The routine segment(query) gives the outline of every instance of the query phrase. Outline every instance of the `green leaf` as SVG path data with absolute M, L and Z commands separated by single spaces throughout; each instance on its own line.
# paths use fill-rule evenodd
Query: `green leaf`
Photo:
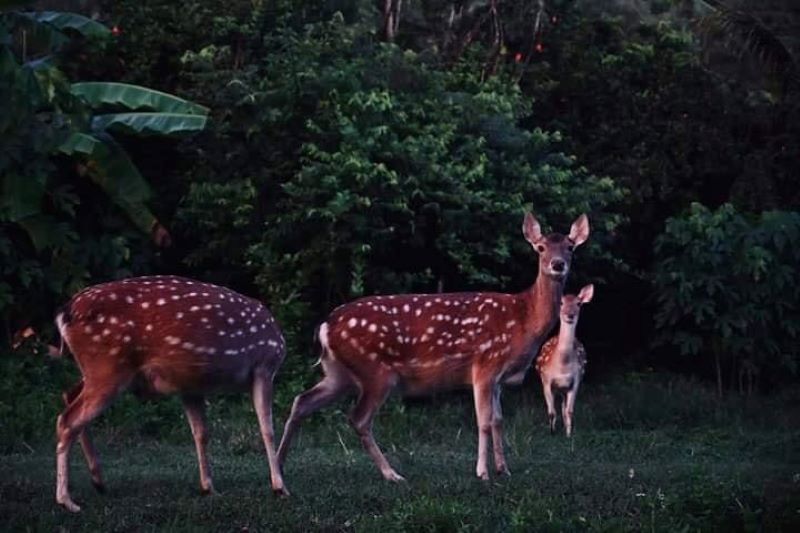
M 79 133 L 72 134 L 58 149 L 66 155 L 81 155 L 86 159 L 87 176 L 105 191 L 114 203 L 124 210 L 131 221 L 141 230 L 147 234 L 151 231 L 156 218 L 145 205 L 151 194 L 150 187 L 122 147 L 109 135 L 101 132 L 95 136 Z
M 73 155 L 77 153 L 87 155 L 91 155 L 96 149 L 98 144 L 101 143 L 98 139 L 89 135 L 81 133 L 74 133 L 64 141 L 58 148 L 59 151 L 67 155 Z
M 96 131 L 106 131 L 145 136 L 153 135 L 166 136 L 177 136 L 190 133 L 194 133 L 203 130 L 207 121 L 207 117 L 198 115 L 177 113 L 115 113 L 95 116 L 92 121 L 92 128 Z
M 118 106 L 130 111 L 148 111 L 197 115 L 208 115 L 208 108 L 170 94 L 131 84 L 102 82 L 85 82 L 72 84 L 71 89 L 72 94 L 82 98 L 90 107 L 95 108 L 103 106 Z
M 41 213 L 41 202 L 45 192 L 45 178 L 26 176 L 10 173 L 2 176 L 2 198 L 0 202 L 0 217 L 11 222 L 17 222 L 21 219 Z
M 74 31 L 86 37 L 107 37 L 111 35 L 110 30 L 102 24 L 86 17 L 75 13 L 63 12 L 43 11 L 45 12 L 30 12 L 22 13 L 22 15 L 36 22 L 47 24 L 61 31 Z
M 39 214 L 24 218 L 18 221 L 19 225 L 23 227 L 28 235 L 37 252 L 40 252 L 46 248 L 58 243 L 61 235 L 57 230 L 58 225 L 55 219 L 49 215 Z

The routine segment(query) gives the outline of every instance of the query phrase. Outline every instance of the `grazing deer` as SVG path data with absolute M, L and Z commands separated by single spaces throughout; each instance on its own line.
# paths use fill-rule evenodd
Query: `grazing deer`
M 69 451 L 75 438 L 79 437 L 95 486 L 102 491 L 103 485 L 99 461 L 85 428 L 128 386 L 147 393 L 180 395 L 195 443 L 199 464 L 201 489 L 205 493 L 214 492 L 206 451 L 207 437 L 204 394 L 218 388 L 237 390 L 250 388 L 268 458 L 273 491 L 287 495 L 274 449 L 272 414 L 272 396 L 273 378 L 285 355 L 285 343 L 278 325 L 264 305 L 228 289 L 179 277 L 153 276 L 116 281 L 87 288 L 72 298 L 55 317 L 63 341 L 73 355 L 82 375 L 82 381 L 63 396 L 67 406 L 57 419 L 57 502 L 73 512 L 81 510 L 70 497 L 68 485 Z
M 562 393 L 562 417 L 566 435 L 571 437 L 572 429 L 572 418 L 576 396 L 586 365 L 586 352 L 584 346 L 575 336 L 581 306 L 592 301 L 594 289 L 591 284 L 582 288 L 578 295 L 564 295 L 561 301 L 559 334 L 552 337 L 544 343 L 535 364 L 541 379 L 548 414 L 551 433 L 555 433 L 556 421 L 556 413 L 554 405 L 554 392 Z
M 536 219 L 529 212 L 524 218 L 523 235 L 539 254 L 539 271 L 534 286 L 519 294 L 477 293 L 419 294 L 367 297 L 339 307 L 319 326 L 318 337 L 322 348 L 321 363 L 325 376 L 317 385 L 296 397 L 278 451 L 279 464 L 284 462 L 293 436 L 301 420 L 349 391 L 356 390 L 359 397 L 349 419 L 366 450 L 387 480 L 398 481 L 404 480 L 389 464 L 372 435 L 372 418 L 394 387 L 401 386 L 410 395 L 461 386 L 471 386 L 473 390 L 478 429 L 478 455 L 476 473 L 479 478 L 488 480 L 487 459 L 489 435 L 492 434 L 495 466 L 499 473 L 508 473 L 503 448 L 500 396 L 502 383 L 520 384 L 542 343 L 555 325 L 564 282 L 569 271 L 573 250 L 589 237 L 589 222 L 584 214 L 574 222 L 568 236 L 556 233 L 544 236 Z

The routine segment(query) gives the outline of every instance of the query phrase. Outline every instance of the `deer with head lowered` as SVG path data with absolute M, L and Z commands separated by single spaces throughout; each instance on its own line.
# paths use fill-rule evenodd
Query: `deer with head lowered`
M 570 268 L 573 250 L 588 239 L 589 225 L 586 215 L 582 215 L 574 222 L 568 235 L 554 233 L 543 235 L 535 218 L 529 213 L 524 217 L 523 234 L 539 255 L 539 272 L 533 286 L 517 295 L 481 292 L 376 296 L 364 298 L 336 308 L 318 329 L 324 378 L 312 388 L 296 397 L 279 446 L 278 459 L 283 464 L 293 437 L 302 419 L 347 393 L 354 390 L 358 397 L 349 421 L 359 436 L 363 446 L 387 480 L 398 481 L 404 480 L 390 465 L 371 434 L 374 416 L 393 388 L 400 386 L 407 394 L 417 394 L 464 386 L 471 387 L 473 391 L 478 430 L 477 476 L 485 480 L 489 478 L 487 462 L 490 434 L 493 441 L 494 462 L 498 473 L 508 473 L 503 447 L 500 395 L 502 384 L 521 384 L 542 343 L 556 324 L 562 289 Z
M 544 343 L 535 364 L 541 380 L 546 403 L 551 433 L 555 433 L 556 423 L 556 413 L 554 401 L 554 394 L 562 396 L 562 418 L 567 438 L 572 434 L 572 417 L 578 389 L 585 370 L 586 362 L 586 351 L 583 345 L 575 336 L 581 305 L 591 302 L 595 289 L 591 284 L 582 288 L 578 295 L 566 295 L 562 297 L 560 312 L 560 327 L 558 335 L 552 337 Z
M 81 510 L 69 494 L 69 451 L 75 439 L 79 438 L 95 485 L 101 492 L 104 487 L 99 462 L 86 428 L 119 394 L 129 387 L 146 394 L 180 394 L 195 443 L 199 464 L 201 488 L 204 493 L 213 492 L 213 486 L 206 451 L 207 437 L 204 396 L 213 389 L 251 390 L 270 469 L 273 491 L 287 495 L 275 452 L 272 417 L 272 396 L 273 378 L 285 355 L 285 343 L 279 328 L 269 311 L 259 302 L 222 287 L 173 276 L 151 276 L 106 283 L 87 288 L 72 298 L 55 317 L 63 341 L 72 353 L 83 379 L 63 396 L 67 406 L 57 419 L 57 502 L 73 512 Z

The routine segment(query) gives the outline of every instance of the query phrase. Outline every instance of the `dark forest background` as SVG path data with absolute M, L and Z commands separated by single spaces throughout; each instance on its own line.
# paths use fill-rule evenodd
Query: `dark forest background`
M 0 339 L 8 375 L 42 363 L 30 353 L 58 341 L 51 320 L 56 308 L 82 287 L 112 279 L 151 273 L 176 273 L 224 285 L 263 299 L 277 315 L 289 339 L 290 352 L 279 380 L 287 395 L 312 379 L 312 328 L 336 305 L 367 294 L 416 291 L 521 290 L 535 279 L 535 258 L 519 231 L 524 210 L 533 210 L 547 230 L 564 231 L 578 213 L 588 212 L 592 225 L 590 244 L 578 252 L 568 289 L 595 282 L 597 298 L 585 312 L 579 333 L 590 351 L 592 380 L 620 371 L 674 370 L 714 383 L 718 391 L 749 394 L 797 382 L 798 284 L 800 121 L 797 61 L 800 12 L 791 0 L 754 2 L 665 0 L 429 1 L 306 0 L 84 1 L 36 2 L 32 8 L 76 12 L 105 25 L 107 32 L 49 22 L 69 38 L 61 41 L 32 28 L 13 10 L 2 14 L 0 150 Z M 64 137 L 84 130 L 99 110 L 70 88 L 82 81 L 126 82 L 174 94 L 207 108 L 206 126 L 196 135 L 171 135 L 169 129 L 117 128 L 108 142 L 128 155 L 127 167 L 104 169 L 102 153 L 63 148 Z
M 44 0 L 0 0 L 0 522 L 5 530 L 186 531 L 800 531 L 800 389 L 798 385 L 800 172 L 800 7 L 796 0 Z M 583 309 L 578 331 L 590 360 L 575 408 L 576 434 L 550 436 L 538 379 L 503 392 L 505 443 L 513 476 L 475 480 L 475 408 L 469 391 L 438 393 L 431 399 L 390 398 L 376 419 L 376 438 L 408 483 L 384 484 L 347 422 L 345 401 L 306 420 L 284 471 L 291 498 L 270 498 L 264 450 L 249 394 L 223 394 L 208 401 L 210 456 L 220 494 L 203 498 L 196 495 L 196 462 L 178 398 L 144 402 L 124 394 L 91 426 L 109 481 L 107 494 L 95 494 L 78 452 L 73 450 L 73 489 L 83 512 L 68 514 L 54 503 L 53 430 L 64 392 L 80 379 L 74 361 L 59 356 L 54 311 L 82 288 L 108 280 L 153 273 L 179 274 L 228 286 L 268 303 L 286 334 L 289 353 L 275 380 L 276 434 L 295 395 L 318 379 L 313 329 L 335 306 L 363 295 L 418 291 L 522 291 L 536 276 L 536 257 L 520 231 L 525 210 L 534 212 L 545 230 L 564 232 L 579 213 L 589 214 L 592 236 L 575 254 L 568 292 L 593 281 L 596 298 Z

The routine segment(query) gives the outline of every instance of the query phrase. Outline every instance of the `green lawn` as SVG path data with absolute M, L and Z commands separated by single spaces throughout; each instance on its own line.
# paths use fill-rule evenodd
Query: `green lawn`
M 638 382 L 589 387 L 579 398 L 574 439 L 548 435 L 539 391 L 523 390 L 507 394 L 507 449 L 512 476 L 483 483 L 474 478 L 475 429 L 469 396 L 456 394 L 422 402 L 391 401 L 377 421 L 375 433 L 394 465 L 409 481 L 398 486 L 384 482 L 360 448 L 340 412 L 333 411 L 308 421 L 290 456 L 284 475 L 292 496 L 284 501 L 270 495 L 266 461 L 261 448 L 254 416 L 243 403 L 228 399 L 213 405 L 210 415 L 214 435 L 210 450 L 218 495 L 199 496 L 196 462 L 188 429 L 176 412 L 159 418 L 161 432 L 155 435 L 143 431 L 153 414 L 144 406 L 141 424 L 111 425 L 121 415 L 112 411 L 96 433 L 109 491 L 102 496 L 94 492 L 77 446 L 73 451 L 73 496 L 84 509 L 80 515 L 71 515 L 54 505 L 54 446 L 49 442 L 25 443 L 0 456 L 0 518 L 5 530 L 58 530 L 246 530 L 479 530 L 800 531 L 800 434 L 797 395 L 747 401 L 736 399 L 717 404 L 708 392 L 682 380 L 675 384 Z M 117 409 L 137 409 L 133 403 Z

